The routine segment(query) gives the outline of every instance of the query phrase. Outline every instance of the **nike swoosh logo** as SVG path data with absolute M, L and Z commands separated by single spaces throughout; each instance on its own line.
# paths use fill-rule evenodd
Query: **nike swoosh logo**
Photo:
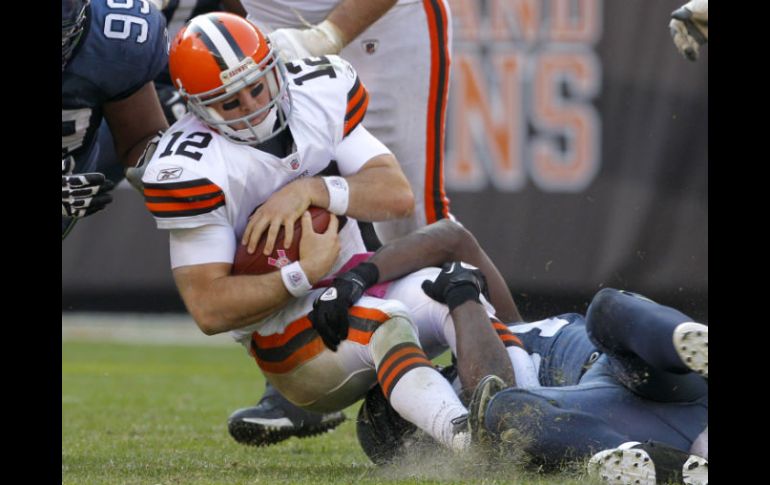
M 241 421 L 256 424 L 277 427 L 292 427 L 294 426 L 289 419 L 284 417 L 285 418 L 276 418 L 272 419 L 262 418 L 243 418 Z

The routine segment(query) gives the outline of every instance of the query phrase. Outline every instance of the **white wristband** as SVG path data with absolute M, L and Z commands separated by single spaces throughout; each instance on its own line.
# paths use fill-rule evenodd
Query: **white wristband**
M 282 267 L 280 270 L 283 283 L 286 288 L 294 297 L 299 298 L 305 296 L 313 288 L 298 261 Z
M 337 215 L 344 215 L 348 209 L 349 189 L 347 181 L 342 177 L 334 176 L 321 177 L 326 186 L 329 196 L 329 203 L 328 210 Z

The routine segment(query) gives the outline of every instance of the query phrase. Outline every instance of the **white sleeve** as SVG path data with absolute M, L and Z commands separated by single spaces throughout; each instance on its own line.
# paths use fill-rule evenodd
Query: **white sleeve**
M 349 135 L 340 141 L 335 150 L 335 158 L 341 175 L 346 176 L 358 172 L 364 164 L 377 155 L 388 154 L 392 153 L 386 146 L 364 128 L 360 123 Z
M 170 229 L 170 257 L 172 269 L 183 266 L 211 263 L 233 263 L 236 247 L 236 238 L 232 228 L 221 225 L 210 224 L 190 229 Z

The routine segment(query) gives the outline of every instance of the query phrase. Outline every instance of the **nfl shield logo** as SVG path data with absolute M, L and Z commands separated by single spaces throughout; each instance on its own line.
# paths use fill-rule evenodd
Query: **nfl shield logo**
M 374 39 L 370 39 L 368 40 L 364 40 L 362 41 L 362 45 L 364 49 L 367 54 L 374 54 L 377 49 L 379 42 L 378 40 Z
M 300 164 L 298 158 L 292 158 L 290 162 L 290 166 L 292 170 L 296 170 L 299 166 Z

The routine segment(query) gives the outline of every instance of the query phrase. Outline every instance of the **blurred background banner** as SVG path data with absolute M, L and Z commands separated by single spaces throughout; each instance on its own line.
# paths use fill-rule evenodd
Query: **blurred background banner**
M 693 64 L 679 55 L 668 34 L 669 15 L 682 1 L 604 0 L 452 0 L 453 28 L 452 76 L 447 115 L 445 182 L 454 216 L 475 234 L 504 275 L 526 319 L 570 311 L 582 311 L 594 293 L 605 286 L 631 290 L 676 307 L 702 321 L 708 321 L 708 45 L 701 49 L 701 58 Z M 109 208 L 79 222 L 62 246 L 62 311 L 185 311 L 171 277 L 166 233 L 157 230 L 138 193 L 121 183 Z

